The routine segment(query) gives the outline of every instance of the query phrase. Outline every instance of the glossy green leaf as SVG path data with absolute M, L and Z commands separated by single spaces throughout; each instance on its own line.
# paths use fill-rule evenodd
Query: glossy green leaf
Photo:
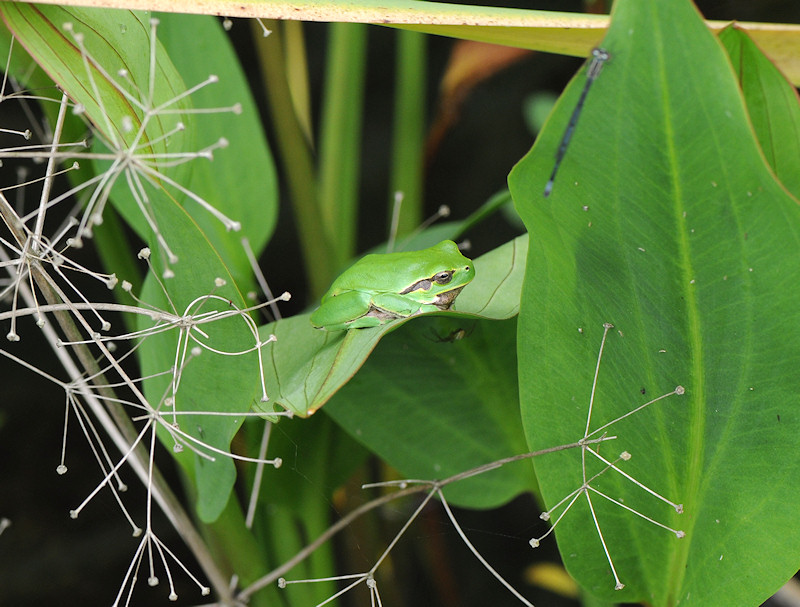
M 54 125 L 58 114 L 58 106 L 61 96 L 50 77 L 41 69 L 19 41 L 6 26 L 4 22 L 0 22 L 0 49 L 4 49 L 0 55 L 0 65 L 4 71 L 8 67 L 8 77 L 15 79 L 24 91 L 36 91 L 36 95 L 40 97 L 48 97 L 48 91 L 53 103 L 40 102 L 40 106 L 50 120 Z M 83 136 L 85 129 L 83 122 L 69 112 L 65 117 L 65 139 L 79 141 Z M 10 82 L 6 82 L 5 96 L 16 94 L 13 89 Z M 0 5 L 0 18 L 4 13 Z
M 231 356 L 204 350 L 199 357 L 192 357 L 189 350 L 196 345 L 190 341 L 188 351 L 183 349 L 183 336 L 176 327 L 169 331 L 148 337 L 139 348 L 143 377 L 167 371 L 176 364 L 184 366 L 176 399 L 176 409 L 181 412 L 197 412 L 190 415 L 180 415 L 175 419 L 181 430 L 193 437 L 188 441 L 214 460 L 197 455 L 187 447 L 175 456 L 196 484 L 197 493 L 197 513 L 204 522 L 214 521 L 226 504 L 236 476 L 233 462 L 224 454 L 230 452 L 230 441 L 244 420 L 244 415 L 204 415 L 204 412 L 247 413 L 262 393 L 258 384 L 258 359 L 254 352 Z M 175 313 L 182 315 L 231 311 L 231 303 L 244 308 L 243 298 L 227 268 L 185 210 L 178 205 L 165 203 L 158 206 L 158 218 L 166 228 L 165 232 L 180 259 L 174 277 L 165 281 L 157 281 L 151 272 L 145 284 L 143 299 L 168 311 L 175 305 Z M 234 316 L 198 326 L 209 336 L 193 335 L 202 343 L 221 352 L 237 353 L 255 346 L 255 338 L 240 317 Z M 145 384 L 146 394 L 154 407 L 166 396 L 170 396 L 169 384 L 172 376 L 151 377 Z M 175 441 L 164 431 L 159 434 L 163 442 L 171 448 Z M 212 293 L 221 298 L 193 303 L 196 299 Z M 215 453 L 197 444 L 198 440 L 222 452 Z M 225 286 L 215 287 L 216 277 L 228 281 Z M 139 329 L 151 326 L 152 321 L 141 319 Z M 169 294 L 169 304 L 160 288 L 163 283 Z M 159 407 L 164 412 L 171 410 L 168 402 Z M 154 254 L 154 266 L 159 267 L 159 254 Z
M 144 118 L 143 110 L 136 101 L 148 97 L 150 33 L 150 25 L 141 13 L 14 3 L 3 3 L 0 7 L 2 16 L 19 41 L 37 62 L 63 90 L 67 92 L 72 100 L 84 108 L 85 114 L 106 140 L 126 145 L 134 143 L 138 129 Z M 157 45 L 157 60 L 153 83 L 152 105 L 157 106 L 177 96 L 183 89 L 183 82 L 161 47 Z M 148 122 L 144 137 L 138 144 L 141 152 L 166 152 L 166 142 L 161 136 L 174 128 L 179 119 L 178 114 L 160 114 Z M 169 141 L 178 148 L 184 135 L 176 131 Z M 80 39 L 92 59 L 85 61 L 76 37 Z M 150 147 L 149 141 L 158 140 Z M 127 77 L 119 76 L 123 70 Z
M 272 333 L 278 338 L 263 361 L 270 403 L 258 404 L 258 408 L 266 413 L 275 412 L 274 406 L 278 404 L 302 416 L 311 414 L 328 401 L 337 390 L 351 379 L 383 337 L 406 322 L 414 322 L 414 317 L 391 322 L 375 328 L 331 332 L 314 329 L 309 322 L 309 314 L 302 314 L 260 327 L 263 340 Z M 465 318 L 507 319 L 517 314 L 527 245 L 527 236 L 522 236 L 474 260 L 477 277 L 462 291 L 450 312 L 434 313 Z
M 246 236 L 257 257 L 273 233 L 277 219 L 278 196 L 276 170 L 250 88 L 228 36 L 217 19 L 210 17 L 170 14 L 159 15 L 158 36 L 187 86 L 192 87 L 213 76 L 219 81 L 193 93 L 191 98 L 195 108 L 230 108 L 237 104 L 242 108 L 240 112 L 205 113 L 195 117 L 197 132 L 197 149 L 202 149 L 224 137 L 228 146 L 214 152 L 213 160 L 192 163 L 192 172 L 187 187 L 241 225 L 241 231 L 228 233 L 219 221 L 187 200 L 183 203 L 213 243 L 240 283 L 244 280 L 250 281 L 250 266 L 239 240 Z
M 514 318 L 502 322 L 442 317 L 421 319 L 385 337 L 357 374 L 325 407 L 325 413 L 330 415 L 355 438 L 395 468 L 406 478 L 438 480 L 527 450 L 520 422 L 515 353 L 516 323 Z M 520 493 L 535 489 L 535 482 L 530 462 L 522 461 L 449 485 L 445 491 L 448 500 L 463 506 L 478 508 L 498 507 Z
M 190 122 L 191 118 L 178 112 L 188 108 L 188 100 L 179 97 L 185 90 L 182 80 L 160 43 L 151 44 L 151 25 L 142 13 L 8 3 L 2 3 L 0 10 L 9 26 L 34 59 L 69 96 L 75 107 L 81 108 L 95 131 L 92 141 L 92 153 L 111 155 L 113 150 L 123 152 L 116 158 L 119 168 L 108 176 L 108 181 L 93 187 L 97 193 L 110 189 L 114 192 L 113 199 L 119 211 L 142 239 L 148 240 L 151 229 L 142 212 L 131 196 L 123 172 L 127 162 L 124 151 L 133 150 L 136 157 L 151 161 L 153 156 L 179 151 L 193 150 L 193 129 L 177 129 L 180 122 Z M 107 158 L 92 161 L 96 173 L 102 173 L 111 167 L 113 161 Z M 168 169 L 166 173 L 180 182 L 186 171 L 180 166 Z M 164 106 L 177 111 L 148 114 L 148 108 Z M 156 56 L 151 80 L 150 56 L 153 52 Z
M 569 570 L 584 588 L 609 601 L 645 601 L 651 605 L 757 605 L 775 591 L 800 566 L 800 542 L 795 505 L 800 497 L 800 464 L 794 456 L 800 440 L 796 402 L 800 387 L 800 282 L 793 276 L 800 264 L 800 209 L 770 173 L 754 137 L 728 57 L 688 1 L 646 2 L 619 0 L 604 47 L 612 54 L 590 91 L 550 198 L 542 196 L 555 154 L 586 78 L 583 71 L 565 93 L 532 151 L 514 169 L 508 181 L 517 207 L 531 235 L 518 337 L 522 417 L 530 446 L 535 449 L 583 437 L 603 322 L 615 324 L 604 350 L 594 402 L 594 428 L 681 384 L 687 394 L 670 397 L 607 429 L 618 438 L 600 450 L 611 459 L 625 449 L 634 456 L 620 467 L 652 489 L 685 506 L 682 516 L 616 474 L 607 473 L 592 483 L 628 506 L 686 533 L 684 540 L 596 496 L 596 515 L 624 589 L 618 592 L 585 500 L 581 499 L 557 526 L 558 545 Z M 579 453 L 563 453 L 536 460 L 536 472 L 548 508 L 582 484 Z

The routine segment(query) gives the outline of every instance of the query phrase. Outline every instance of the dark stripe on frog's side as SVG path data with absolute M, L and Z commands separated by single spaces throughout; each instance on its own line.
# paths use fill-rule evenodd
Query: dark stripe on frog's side
M 449 291 L 438 294 L 433 301 L 428 303 L 436 306 L 441 310 L 449 310 L 453 302 L 463 289 L 463 286 Z M 369 311 L 363 316 L 367 316 L 379 318 L 383 322 L 403 318 L 403 316 L 376 306 L 371 304 Z
M 454 271 L 449 271 L 445 272 L 438 272 L 432 276 L 421 280 L 413 284 L 399 293 L 402 295 L 417 291 L 429 291 L 431 288 L 434 282 L 436 282 L 441 285 L 446 284 L 451 281 Z M 441 277 L 439 277 L 440 274 L 447 275 L 445 280 Z M 436 280 L 438 276 L 440 280 Z
M 415 291 L 429 291 L 432 285 L 432 281 L 430 278 L 426 278 L 417 282 L 400 292 L 401 296 Z
M 372 305 L 366 314 L 362 316 L 377 317 L 382 323 L 397 319 L 403 318 L 403 316 L 397 314 Z

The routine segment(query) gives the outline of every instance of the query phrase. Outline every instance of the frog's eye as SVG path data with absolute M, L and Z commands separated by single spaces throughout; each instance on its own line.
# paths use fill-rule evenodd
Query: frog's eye
M 436 283 L 441 285 L 448 284 L 452 279 L 453 272 L 449 271 L 444 272 L 440 272 L 434 275 L 433 279 Z

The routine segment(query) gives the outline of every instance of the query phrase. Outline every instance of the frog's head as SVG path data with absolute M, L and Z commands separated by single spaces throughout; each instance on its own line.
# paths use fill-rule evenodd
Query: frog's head
M 475 276 L 475 270 L 472 261 L 462 255 L 454 241 L 444 241 L 427 250 L 431 253 L 427 258 L 429 261 L 425 272 L 421 278 L 401 291 L 400 295 L 408 295 L 418 301 L 435 305 L 442 310 L 447 310 L 461 291 Z

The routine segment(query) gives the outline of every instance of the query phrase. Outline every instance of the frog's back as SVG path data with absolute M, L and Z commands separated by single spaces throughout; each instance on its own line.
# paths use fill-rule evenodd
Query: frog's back
M 441 271 L 453 270 L 470 261 L 460 253 L 456 244 L 451 241 L 443 241 L 429 248 L 417 251 L 400 252 L 385 254 L 370 254 L 363 257 L 340 275 L 322 299 L 336 296 L 346 291 L 367 291 L 373 293 L 397 293 L 421 279 L 432 276 Z
M 367 288 L 373 291 L 396 290 L 399 281 L 403 282 L 403 276 L 417 276 L 420 272 L 424 272 L 426 263 L 431 261 L 424 256 L 425 251 L 415 251 L 384 254 L 370 254 L 365 256 L 340 275 L 333 285 L 331 291 L 335 289 L 339 292 L 349 290 L 359 290 Z

